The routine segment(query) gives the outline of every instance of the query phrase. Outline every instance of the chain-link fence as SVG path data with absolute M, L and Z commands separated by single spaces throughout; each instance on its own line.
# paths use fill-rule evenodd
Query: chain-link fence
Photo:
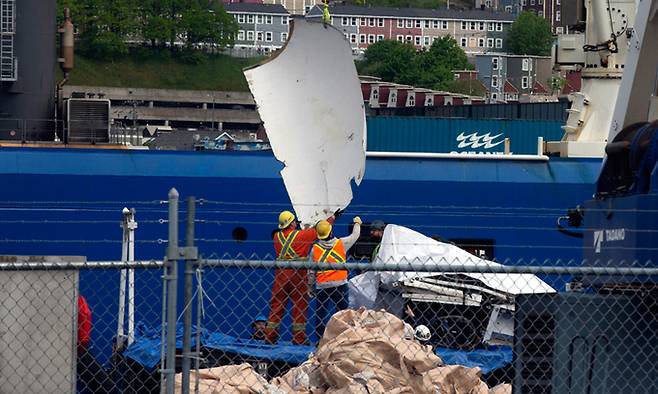
M 2 267 L 4 368 L 0 368 L 0 387 L 11 387 L 14 392 L 76 392 L 365 393 L 658 393 L 658 270 L 651 263 L 549 259 L 494 260 L 492 244 L 482 241 L 457 244 L 439 237 L 429 237 L 407 226 L 354 219 L 346 227 L 342 217 L 319 242 L 320 229 L 284 228 L 247 235 L 246 221 L 235 220 L 244 212 L 234 208 L 221 210 L 211 201 L 190 198 L 182 205 L 173 190 L 168 201 L 142 201 L 143 225 L 158 228 L 146 238 L 135 237 L 134 211 L 124 209 L 122 262 L 86 262 L 84 258 L 7 258 Z M 166 257 L 163 261 L 131 262 L 136 257 L 130 246 L 139 242 Z M 4 218 L 14 226 L 49 225 L 36 219 Z M 226 225 L 233 227 L 231 240 L 211 233 Z M 58 220 L 100 226 L 106 219 L 98 217 L 93 223 L 71 218 Z M 263 215 L 275 216 L 276 207 L 262 207 Z M 277 226 L 251 219 L 260 229 Z M 357 234 L 363 226 L 370 234 L 365 239 Z M 200 254 L 196 244 L 202 244 L 207 256 Z M 259 250 L 245 255 L 234 250 Z M 611 232 L 606 242 L 621 235 Z M 179 221 L 179 210 L 187 216 Z

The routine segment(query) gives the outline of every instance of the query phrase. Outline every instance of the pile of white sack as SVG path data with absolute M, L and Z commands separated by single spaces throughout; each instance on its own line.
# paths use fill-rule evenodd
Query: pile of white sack
M 362 308 L 358 310 L 347 310 L 337 313 L 331 318 L 316 352 L 304 363 L 268 383 L 248 364 L 223 366 L 200 371 L 199 393 L 260 394 L 321 394 L 376 393 L 399 394 L 511 394 L 513 388 L 507 383 L 490 389 L 481 379 L 479 369 L 452 365 L 444 365 L 439 357 L 432 352 L 430 346 L 423 345 L 409 336 L 403 321 L 384 311 L 374 311 Z M 180 391 L 180 373 L 176 377 L 176 388 Z M 191 377 L 191 393 L 194 389 L 194 377 Z
M 439 357 L 432 352 L 430 346 L 422 345 L 405 332 L 405 322 L 387 312 L 360 309 L 342 311 L 335 314 L 329 322 L 317 350 L 306 362 L 269 382 L 262 377 L 248 364 L 225 366 L 200 370 L 199 393 L 260 394 L 345 394 L 357 393 L 370 394 L 376 393 L 401 394 L 512 394 L 511 385 L 505 384 L 490 388 L 481 380 L 480 369 L 444 365 Z M 179 373 L 176 378 L 177 391 L 181 388 L 181 377 Z M 194 375 L 191 375 L 191 393 L 194 389 Z

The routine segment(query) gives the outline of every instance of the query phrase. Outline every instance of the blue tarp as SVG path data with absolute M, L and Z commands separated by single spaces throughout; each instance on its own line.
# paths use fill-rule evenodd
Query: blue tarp
M 123 352 L 124 356 L 137 362 L 147 368 L 152 369 L 160 362 L 161 354 L 161 340 L 160 342 L 161 331 L 159 330 L 148 328 L 142 323 L 137 323 L 135 333 L 135 341 Z M 182 349 L 183 327 L 182 322 L 176 325 L 176 349 Z M 192 326 L 192 347 L 196 346 L 196 341 L 197 331 L 195 326 Z M 205 336 L 202 331 L 202 343 Z
M 280 342 L 276 345 L 267 344 L 262 341 L 238 338 L 216 332 L 209 332 L 201 330 L 201 344 L 205 347 L 241 355 L 241 356 L 300 364 L 308 359 L 310 353 L 314 351 L 316 347 L 293 345 L 289 342 Z M 136 328 L 135 340 L 124 352 L 124 356 L 133 360 L 151 370 L 160 362 L 161 352 L 160 330 L 150 329 L 139 323 Z M 182 350 L 183 326 L 179 323 L 176 328 L 176 348 Z M 196 338 L 197 334 L 196 327 L 192 327 L 192 346 L 196 346 Z
M 310 354 L 316 349 L 312 346 L 293 345 L 289 342 L 280 342 L 274 346 L 257 340 L 238 338 L 217 332 L 209 332 L 201 330 L 201 344 L 205 347 L 239 355 L 244 357 L 286 362 L 293 364 L 300 364 L 307 360 Z M 512 361 L 512 349 L 508 346 L 492 346 L 485 349 L 474 350 L 469 352 L 446 348 L 437 348 L 436 353 L 447 365 L 462 365 L 468 367 L 479 367 L 484 374 L 509 365 Z M 133 360 L 151 370 L 159 363 L 161 354 L 160 330 L 148 329 L 143 324 L 137 323 L 135 341 L 124 352 L 124 356 Z M 177 324 L 176 345 L 177 349 L 182 349 L 182 324 Z M 192 346 L 196 346 L 197 329 L 193 326 L 192 337 Z
M 315 346 L 309 346 L 293 345 L 289 342 L 280 342 L 275 345 L 270 345 L 258 340 L 237 338 L 220 333 L 211 333 L 202 339 L 202 344 L 206 347 L 232 353 L 238 354 L 242 356 L 268 360 L 288 362 L 294 364 L 300 364 L 307 360 L 310 354 L 315 350 Z
M 512 348 L 509 346 L 491 346 L 486 349 L 478 349 L 471 351 L 465 351 L 446 348 L 436 348 L 436 354 L 442 359 L 445 364 L 452 365 L 462 365 L 468 367 L 479 367 L 484 375 L 496 369 L 504 367 L 508 365 L 512 362 Z

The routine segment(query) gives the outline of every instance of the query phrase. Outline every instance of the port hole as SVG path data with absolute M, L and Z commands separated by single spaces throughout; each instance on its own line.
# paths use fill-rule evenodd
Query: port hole
M 235 241 L 239 242 L 243 242 L 247 240 L 248 236 L 248 232 L 247 231 L 244 227 L 235 227 L 232 232 L 232 237 Z

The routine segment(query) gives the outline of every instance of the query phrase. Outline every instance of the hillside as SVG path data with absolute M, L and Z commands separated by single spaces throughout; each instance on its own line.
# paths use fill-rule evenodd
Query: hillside
M 75 67 L 70 76 L 69 85 L 115 86 L 125 86 L 151 88 L 205 90 L 248 91 L 247 83 L 242 73 L 243 68 L 258 62 L 258 58 L 243 59 L 222 55 L 215 55 L 209 56 L 198 64 L 191 64 L 189 59 L 174 58 L 166 55 L 141 55 L 133 54 L 119 59 L 105 60 L 90 59 L 78 54 L 75 60 Z

